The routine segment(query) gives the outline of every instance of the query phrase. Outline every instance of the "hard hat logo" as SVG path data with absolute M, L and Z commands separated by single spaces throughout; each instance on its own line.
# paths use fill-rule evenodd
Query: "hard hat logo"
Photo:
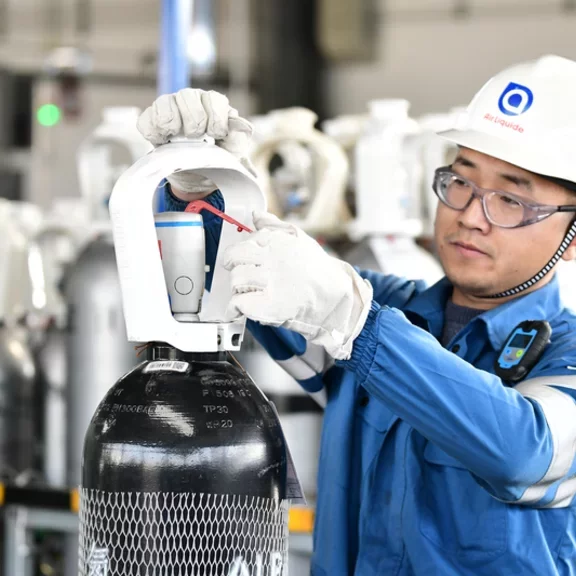
M 532 91 L 527 87 L 510 82 L 500 97 L 499 102 L 499 108 L 502 113 L 511 116 L 515 116 L 523 114 L 532 106 L 534 97 Z

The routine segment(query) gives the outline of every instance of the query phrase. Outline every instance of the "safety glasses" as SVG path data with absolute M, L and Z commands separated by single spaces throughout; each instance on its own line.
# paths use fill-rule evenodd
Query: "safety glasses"
M 481 202 L 485 216 L 490 223 L 497 226 L 507 228 L 516 228 L 526 226 L 540 221 L 558 212 L 576 212 L 576 205 L 547 205 L 528 202 L 513 194 L 505 192 L 484 189 L 479 187 L 465 178 L 451 171 L 449 167 L 436 169 L 433 188 L 440 201 L 447 206 L 458 211 L 464 211 L 469 207 L 474 198 L 478 198 Z

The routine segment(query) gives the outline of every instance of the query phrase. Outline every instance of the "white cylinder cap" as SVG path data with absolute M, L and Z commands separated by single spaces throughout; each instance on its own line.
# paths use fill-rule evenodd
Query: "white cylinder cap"
M 339 141 L 347 141 L 352 138 L 356 139 L 361 135 L 367 121 L 367 115 L 344 115 L 324 121 L 322 125 L 323 131 L 329 136 Z
M 306 108 L 300 107 L 292 107 L 271 112 L 271 116 L 274 122 L 275 128 L 280 131 L 284 131 L 287 130 L 291 132 L 300 131 L 304 131 L 308 132 L 312 130 L 318 118 L 315 112 Z
M 410 101 L 403 99 L 383 99 L 381 100 L 373 100 L 368 103 L 369 110 L 372 117 L 382 120 L 398 120 L 407 119 L 410 106 Z
M 39 233 L 42 227 L 44 218 L 40 208 L 34 204 L 27 202 L 19 201 L 11 203 L 12 212 L 16 221 L 22 228 L 25 233 L 29 236 L 34 236 Z
M 253 137 L 260 139 L 266 137 L 273 132 L 274 126 L 273 121 L 269 114 L 265 115 L 261 115 L 251 116 L 249 119 L 253 127 L 254 132 Z
M 138 107 L 122 107 L 119 106 L 113 107 L 104 108 L 102 112 L 102 118 L 105 123 L 129 123 L 135 126 L 141 111 Z
M 424 130 L 437 132 L 446 129 L 451 128 L 454 124 L 452 115 L 445 113 L 432 113 L 421 116 L 418 121 Z

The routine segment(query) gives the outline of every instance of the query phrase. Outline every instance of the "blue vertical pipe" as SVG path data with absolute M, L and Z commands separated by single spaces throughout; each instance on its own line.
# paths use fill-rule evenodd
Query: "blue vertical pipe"
M 193 0 L 162 0 L 160 47 L 160 59 L 158 69 L 158 95 L 171 93 L 189 86 L 189 64 L 187 52 L 188 37 L 192 26 L 192 16 Z
M 157 89 L 158 95 L 169 94 L 188 87 L 190 70 L 187 49 L 188 39 L 192 24 L 193 0 L 162 0 L 161 13 L 160 52 L 157 73 Z M 165 211 L 164 194 L 160 192 L 157 196 L 157 212 Z

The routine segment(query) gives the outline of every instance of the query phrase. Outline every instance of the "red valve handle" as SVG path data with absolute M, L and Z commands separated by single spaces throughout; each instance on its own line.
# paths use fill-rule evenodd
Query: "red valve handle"
M 189 202 L 184 212 L 199 214 L 202 210 L 206 210 L 212 213 L 231 224 L 237 227 L 238 232 L 246 231 L 251 234 L 252 230 L 213 206 L 204 200 L 196 200 Z

